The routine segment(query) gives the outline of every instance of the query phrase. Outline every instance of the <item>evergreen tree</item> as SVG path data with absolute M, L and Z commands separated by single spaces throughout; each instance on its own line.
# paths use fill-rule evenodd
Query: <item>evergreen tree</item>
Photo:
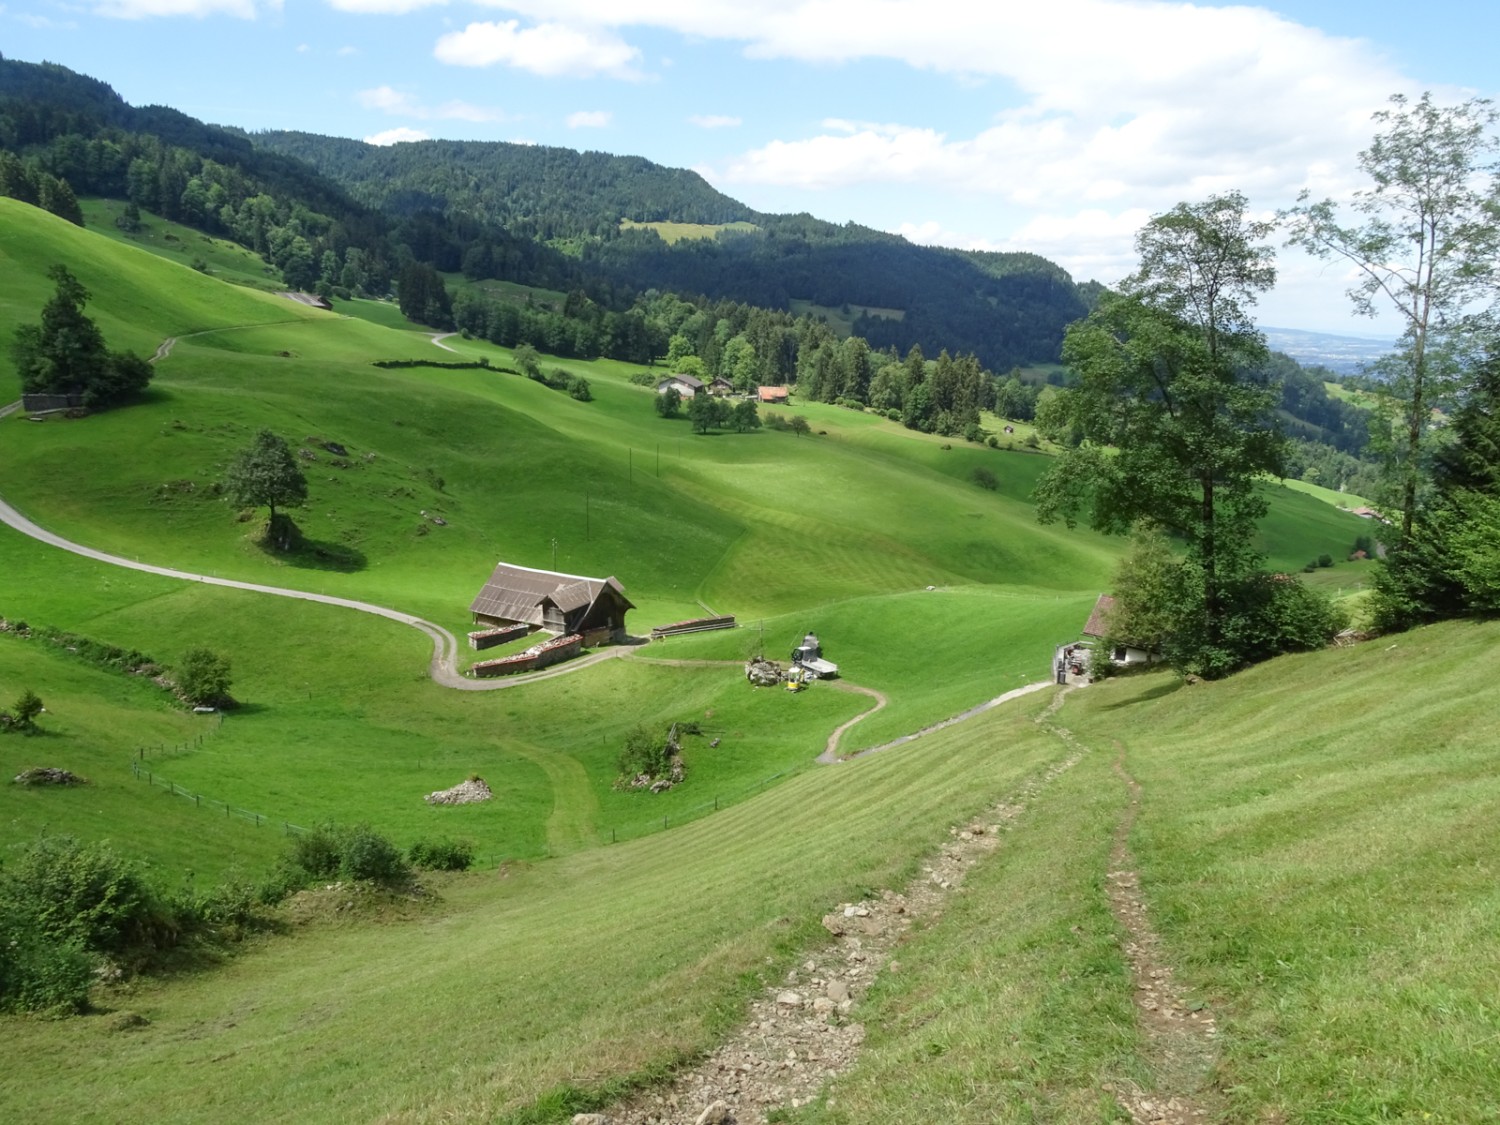
M 1455 413 L 1434 459 L 1432 496 L 1415 511 L 1411 534 L 1392 548 L 1376 574 L 1375 620 L 1382 628 L 1399 628 L 1438 618 L 1500 612 L 1500 354 L 1499 350 L 1488 355 L 1473 374 L 1471 390 Z
M 48 271 L 56 286 L 53 297 L 43 307 L 40 323 L 19 326 L 11 350 L 25 394 L 79 394 L 87 407 L 113 405 L 146 388 L 152 373 L 149 363 L 130 352 L 109 353 L 99 328 L 83 311 L 90 293 L 65 266 L 57 264 Z

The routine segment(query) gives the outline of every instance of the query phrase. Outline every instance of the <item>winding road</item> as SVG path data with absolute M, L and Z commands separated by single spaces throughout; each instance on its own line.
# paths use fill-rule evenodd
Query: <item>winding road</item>
M 422 631 L 434 644 L 429 667 L 429 675 L 439 685 L 462 691 L 488 691 L 504 689 L 572 673 L 600 662 L 629 656 L 631 647 L 613 646 L 541 671 L 493 680 L 480 680 L 464 676 L 457 670 L 458 640 L 447 628 L 412 614 L 353 599 L 208 575 L 144 563 L 82 545 L 42 528 L 0 497 L 0 522 L 42 543 L 96 561 L 141 572 L 186 581 L 329 605 L 375 615 Z M 1014 698 L 1052 686 L 1049 680 L 1009 691 L 949 719 L 848 757 L 853 758 L 887 750 L 972 718 Z M 834 688 L 866 695 L 875 701 L 872 707 L 839 726 L 830 736 L 817 762 L 827 764 L 848 760 L 837 755 L 839 743 L 850 728 L 886 707 L 889 699 L 881 692 L 845 681 L 834 681 Z M 654 660 L 648 658 L 643 662 L 690 665 L 724 664 L 737 666 L 737 662 Z M 158 349 L 153 361 L 168 356 L 177 338 L 169 337 Z M 19 401 L 0 408 L 0 420 L 22 409 Z

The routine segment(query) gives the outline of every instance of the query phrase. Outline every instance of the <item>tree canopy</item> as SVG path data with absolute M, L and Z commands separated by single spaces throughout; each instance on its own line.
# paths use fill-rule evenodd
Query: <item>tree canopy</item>
M 286 441 L 270 430 L 263 428 L 256 433 L 249 445 L 237 453 L 226 469 L 223 484 L 226 496 L 234 503 L 245 506 L 266 506 L 269 510 L 268 524 L 273 541 L 285 546 L 291 537 L 287 528 L 278 528 L 278 508 L 301 503 L 307 497 L 307 481 L 294 459 Z
M 1341 259 L 1354 267 L 1357 280 L 1347 293 L 1357 313 L 1373 317 L 1381 309 L 1395 310 L 1405 326 L 1401 349 L 1388 368 L 1399 415 L 1399 437 L 1388 448 L 1395 503 L 1401 511 L 1400 539 L 1411 538 L 1425 467 L 1425 447 L 1432 413 L 1463 378 L 1437 343 L 1472 329 L 1484 305 L 1493 305 L 1500 247 L 1500 230 L 1495 221 L 1500 202 L 1495 125 L 1500 116 L 1486 99 L 1473 99 L 1450 107 L 1435 104 L 1429 91 L 1414 103 L 1401 94 L 1391 97 L 1391 108 L 1374 114 L 1379 131 L 1358 160 L 1371 185 L 1356 193 L 1350 207 L 1363 219 L 1352 226 L 1342 226 L 1338 207 L 1330 200 L 1313 203 L 1305 191 L 1298 206 L 1282 216 L 1290 223 L 1290 241 L 1319 257 Z
M 1038 518 L 1074 522 L 1081 514 L 1105 533 L 1124 533 L 1141 520 L 1155 523 L 1183 541 L 1196 574 L 1196 621 L 1181 626 L 1195 638 L 1185 663 L 1209 675 L 1229 671 L 1241 661 L 1227 646 L 1231 591 L 1256 569 L 1251 537 L 1266 504 L 1255 484 L 1263 474 L 1280 472 L 1284 444 L 1271 415 L 1280 396 L 1264 365 L 1267 350 L 1247 311 L 1275 279 L 1270 250 L 1256 244 L 1267 228 L 1247 218 L 1245 197 L 1233 192 L 1198 204 L 1183 204 L 1151 220 L 1136 237 L 1142 264 L 1115 295 L 1106 297 L 1088 317 L 1069 328 L 1063 356 L 1077 374 L 1077 386 L 1043 398 L 1037 419 L 1050 434 L 1062 440 L 1077 439 L 1044 474 L 1037 487 Z
M 145 389 L 153 373 L 148 362 L 130 352 L 108 352 L 100 328 L 82 311 L 91 294 L 64 265 L 57 264 L 47 274 L 57 284 L 53 297 L 43 306 L 40 323 L 21 325 L 15 331 L 12 352 L 24 393 L 80 395 L 83 405 L 93 408 L 114 405 Z

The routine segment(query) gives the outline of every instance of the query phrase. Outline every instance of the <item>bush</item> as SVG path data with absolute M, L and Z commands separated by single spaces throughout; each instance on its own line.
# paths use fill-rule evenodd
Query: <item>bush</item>
M 364 826 L 358 826 L 348 831 L 344 838 L 339 872 L 344 879 L 390 885 L 405 881 L 410 876 L 410 869 L 400 851 L 385 837 Z
M 1334 563 L 1331 554 L 1325 553 L 1319 556 L 1317 560 L 1317 567 L 1324 568 L 1332 567 Z
M 427 870 L 450 871 L 466 871 L 473 863 L 475 849 L 473 843 L 467 840 L 450 841 L 446 840 L 419 840 L 408 850 L 408 859 L 413 866 Z
M 325 822 L 293 839 L 278 871 L 262 893 L 262 898 L 275 898 L 312 882 L 336 877 L 356 881 L 366 881 L 387 885 L 403 882 L 410 876 L 409 867 L 398 849 L 388 839 L 363 825 L 346 828 Z
M 583 402 L 591 402 L 593 398 L 588 380 L 581 376 L 574 376 L 567 386 L 567 392 L 573 399 Z
M 180 659 L 175 678 L 177 690 L 188 703 L 201 706 L 227 706 L 233 702 L 229 694 L 231 682 L 229 661 L 210 649 L 201 646 L 188 649 Z
M 29 846 L 0 879 L 0 914 L 25 920 L 31 931 L 48 942 L 72 944 L 83 950 L 120 956 L 170 945 L 176 936 L 176 926 L 136 867 L 103 844 L 82 844 L 70 837 L 46 837 Z
M 971 471 L 970 478 L 975 484 L 987 490 L 993 491 L 998 488 L 998 480 L 993 471 L 984 466 L 976 466 Z
M 73 942 L 49 940 L 37 933 L 25 915 L 9 913 L 0 907 L 0 1011 L 52 1011 L 78 1012 L 86 1009 L 89 988 L 93 979 L 94 959 Z
M 642 724 L 637 726 L 627 734 L 625 745 L 618 758 L 618 766 L 622 777 L 633 778 L 643 774 L 654 777 L 664 774 L 669 770 L 672 753 L 668 741 L 669 730 L 663 726 Z

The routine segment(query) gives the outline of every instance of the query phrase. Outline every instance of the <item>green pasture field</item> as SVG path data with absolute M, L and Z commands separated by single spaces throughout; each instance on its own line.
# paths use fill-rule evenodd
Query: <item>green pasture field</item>
M 1370 501 L 1363 496 L 1331 489 L 1308 482 L 1288 478 L 1280 482 L 1287 488 L 1308 494 L 1324 501 L 1338 508 L 1345 509 L 1370 505 Z
M 126 233 L 116 225 L 116 220 L 123 212 L 125 205 L 121 200 L 86 198 L 80 201 L 87 229 L 112 240 L 136 247 L 181 265 L 191 267 L 197 262 L 205 263 L 207 276 L 233 284 L 273 292 L 283 288 L 277 271 L 252 251 L 228 239 L 217 238 L 142 210 L 140 230 Z
M 111 1034 L 108 1015 L 57 1022 L 5 1021 L 8 1066 L 0 1077 L 0 1113 L 8 1119 L 106 1121 L 149 1113 L 159 1120 L 210 1120 L 233 1104 L 255 1104 L 260 1115 L 303 1119 L 562 1121 L 621 1079 L 643 1078 L 706 1048 L 740 1016 L 747 995 L 780 976 L 806 944 L 828 939 L 815 919 L 840 904 L 905 881 L 932 842 L 1060 757 L 1061 745 L 1021 714 L 995 712 L 977 721 L 975 733 L 943 732 L 929 742 L 838 767 L 806 772 L 760 797 L 675 831 L 535 865 L 435 881 L 436 899 L 356 923 L 335 892 L 293 904 L 316 920 L 213 971 L 166 983 L 140 982 L 103 1002 L 109 1010 L 130 1009 L 152 1021 L 137 1034 Z
M 1324 381 L 1323 385 L 1328 395 L 1367 410 L 1375 410 L 1379 400 L 1377 396 L 1369 392 L 1346 386 L 1340 383 Z
M 861 1063 L 832 1086 L 823 1105 L 785 1119 L 798 1122 L 1121 1121 L 1101 1087 L 1130 1080 L 1151 1091 L 1153 1071 L 1134 1051 L 1116 936 L 1103 893 L 1111 839 L 1126 793 L 1109 768 L 1118 754 L 1143 789 L 1131 843 L 1154 924 L 1187 997 L 1207 1005 L 1217 1022 L 1219 1059 L 1203 1082 L 1213 1121 L 1490 1121 L 1500 1106 L 1500 1079 L 1484 1048 L 1500 1034 L 1500 1014 L 1492 1003 L 1500 962 L 1491 934 L 1500 917 L 1500 843 L 1491 829 L 1500 806 L 1491 721 L 1500 690 L 1474 671 L 1492 662 L 1500 634 L 1495 625 L 1453 624 L 1342 650 L 1282 658 L 1218 683 L 1183 686 L 1165 673 L 1126 677 L 1072 693 L 1056 717 L 1089 751 L 1078 766 L 1043 792 L 944 920 L 903 947 L 900 972 L 886 977 L 859 1014 L 872 1030 Z
M 862 305 L 849 305 L 837 307 L 819 305 L 808 299 L 792 298 L 789 303 L 790 309 L 794 316 L 806 315 L 824 320 L 836 335 L 846 338 L 852 334 L 855 321 L 863 314 L 896 321 L 904 320 L 906 313 L 904 309 Z
M 745 221 L 738 221 L 722 224 L 704 224 L 662 221 L 650 222 L 638 222 L 623 218 L 620 222 L 620 230 L 652 229 L 669 245 L 685 240 L 715 239 L 722 232 L 753 232 L 760 229 L 756 224 Z
M 1126 790 L 1110 768 L 1118 753 L 1144 789 L 1131 845 L 1165 954 L 1221 1028 L 1213 1084 L 1231 1121 L 1492 1120 L 1500 1110 L 1496 1008 L 1500 783 L 1493 767 L 1497 625 L 1451 625 L 1273 662 L 1218 683 L 1185 685 L 1165 672 L 1130 676 L 1071 693 L 1051 719 L 1045 691 L 885 752 L 827 768 L 812 765 L 834 727 L 872 707 L 870 698 L 822 682 L 800 694 L 749 688 L 738 665 L 754 646 L 779 659 L 811 627 L 848 680 L 891 699 L 844 737 L 846 752 L 886 742 L 1046 675 L 1053 644 L 1072 639 L 1119 558 L 1120 541 L 1035 522 L 1028 499 L 1047 458 L 915 434 L 870 414 L 799 404 L 815 432 L 692 435 L 686 422 L 660 420 L 626 364 L 559 362 L 592 381 L 590 404 L 498 370 L 376 369 L 375 359 L 455 358 L 385 315 L 341 317 L 256 294 L 0 199 L 0 336 L 38 313 L 56 260 L 77 272 L 110 343 L 150 354 L 165 336 L 181 337 L 141 404 L 75 421 L 0 420 L 0 492 L 47 528 L 128 557 L 395 605 L 464 632 L 469 602 L 497 559 L 620 577 L 637 606 L 632 629 L 714 611 L 739 615 L 741 628 L 640 647 L 575 673 L 495 691 L 456 693 L 428 679 L 428 638 L 382 618 L 110 568 L 0 529 L 0 613 L 147 652 L 169 665 L 195 643 L 227 654 L 242 707 L 220 719 L 175 710 L 156 687 L 13 634 L 0 635 L 0 706 L 31 687 L 47 702 L 40 737 L 0 736 L 0 771 L 55 764 L 91 778 L 80 790 L 0 788 L 0 847 L 62 832 L 111 841 L 169 882 L 262 874 L 284 841 L 277 824 L 366 821 L 397 841 L 465 835 L 479 846 L 480 871 L 430 879 L 431 896 L 391 901 L 334 888 L 296 897 L 284 910 L 290 934 L 260 940 L 215 969 L 99 989 L 95 1014 L 63 1021 L 5 1018 L 0 1120 L 218 1120 L 240 1108 L 296 1120 L 561 1121 L 710 1048 L 743 1017 L 745 1001 L 828 937 L 816 920 L 837 905 L 920 876 L 923 856 L 953 827 L 1003 799 L 1027 806 L 943 920 L 916 931 L 856 1015 L 870 1030 L 867 1052 L 802 1121 L 1121 1121 L 1106 1085 L 1156 1080 L 1133 1023 L 1130 982 L 1103 887 Z M 263 425 L 305 450 L 311 498 L 295 515 L 310 544 L 290 557 L 267 555 L 213 488 L 228 457 Z M 1342 559 L 1367 524 L 1304 492 L 1273 486 L 1261 543 L 1274 566 L 1294 571 L 1323 552 Z M 614 790 L 616 753 L 632 724 L 699 721 L 686 743 L 687 783 L 658 796 Z M 498 794 L 484 805 L 435 809 L 421 799 L 477 772 Z M 505 350 L 452 338 L 459 355 L 509 364 Z M 1368 572 L 1341 561 L 1309 578 L 1322 585 Z M 1073 751 L 1058 723 L 1087 751 L 1068 773 L 1040 780 Z M 0 391 L 16 391 L 9 354 L 0 354 Z M 971 483 L 976 466 L 995 472 L 995 492 Z M 123 1009 L 150 1022 L 118 1032 Z

